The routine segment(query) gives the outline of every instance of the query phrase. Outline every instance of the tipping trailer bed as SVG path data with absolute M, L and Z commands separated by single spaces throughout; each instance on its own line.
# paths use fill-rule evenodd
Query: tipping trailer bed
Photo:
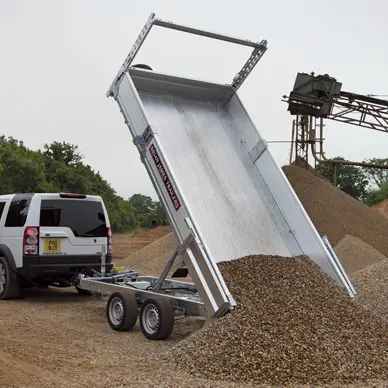
M 164 307 L 156 309 L 160 317 L 166 311 L 191 315 L 202 315 L 208 318 L 218 318 L 236 305 L 218 268 L 217 263 L 253 254 L 279 255 L 289 257 L 306 254 L 353 297 L 355 291 L 326 238 L 321 239 L 281 169 L 276 163 L 238 96 L 237 90 L 266 51 L 267 41 L 256 43 L 162 21 L 151 15 L 107 93 L 115 98 L 158 195 L 168 214 L 180 242 L 160 278 L 140 276 L 134 271 L 130 271 L 93 278 L 80 278 L 80 286 L 86 289 L 111 294 L 118 291 L 135 298 L 140 306 L 140 318 L 143 332 L 148 338 L 146 324 L 151 318 L 146 313 L 148 301 L 155 307 L 155 300 L 163 301 Z M 134 58 L 153 25 L 159 26 L 253 47 L 253 52 L 241 71 L 237 74 L 230 85 L 225 85 L 157 73 L 153 71 L 131 67 Z M 174 261 L 179 255 L 194 283 L 177 282 L 166 277 Z M 112 300 L 108 305 L 108 320 L 112 304 Z

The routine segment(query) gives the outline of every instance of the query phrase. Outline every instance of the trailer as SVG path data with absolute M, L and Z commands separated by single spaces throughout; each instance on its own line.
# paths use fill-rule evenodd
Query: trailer
M 281 169 L 275 161 L 265 141 L 261 136 L 243 105 L 237 92 L 267 50 L 267 41 L 255 42 L 176 24 L 155 18 L 152 13 L 107 92 L 107 96 L 115 99 L 125 120 L 141 159 L 170 220 L 179 242 L 164 270 L 159 277 L 141 275 L 134 270 L 114 270 L 106 275 L 103 271 L 91 278 L 80 275 L 79 286 L 84 289 L 109 296 L 107 304 L 107 319 L 113 330 L 131 330 L 139 318 L 142 333 L 149 339 L 165 339 L 172 333 L 175 315 L 207 317 L 207 323 L 226 314 L 237 305 L 216 263 L 255 254 L 264 254 L 291 257 L 298 255 L 306 255 L 348 292 L 351 297 L 355 297 L 355 290 L 326 238 L 322 240 Z M 229 84 L 222 84 L 159 73 L 146 65 L 132 66 L 135 57 L 153 26 L 206 37 L 252 48 L 251 56 Z M 175 277 L 186 277 L 188 273 L 193 282 L 177 281 Z M 179 266 L 170 279 L 168 274 L 175 263 Z

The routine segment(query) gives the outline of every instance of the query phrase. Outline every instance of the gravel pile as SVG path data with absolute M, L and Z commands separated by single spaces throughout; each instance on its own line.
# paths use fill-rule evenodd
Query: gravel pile
M 382 215 L 386 217 L 388 217 L 388 199 L 385 199 L 385 200 L 381 202 L 377 205 L 374 208 Z
M 357 237 L 349 235 L 347 235 L 333 248 L 348 275 L 351 275 L 356 272 L 368 267 L 369 266 L 387 259 L 384 255 L 361 239 Z
M 115 234 L 113 236 L 113 259 L 114 261 L 122 259 L 128 256 L 151 243 L 171 232 L 171 226 L 160 226 L 156 228 L 148 230 L 142 230 L 135 233 Z
M 311 219 L 321 236 L 327 235 L 332 245 L 335 246 L 347 235 L 358 237 L 388 257 L 388 240 L 387 236 L 388 224 L 388 219 L 359 201 L 346 194 L 326 180 L 318 177 L 299 167 L 288 166 L 284 166 L 283 170 Z M 352 260 L 351 254 L 347 259 Z M 369 260 L 366 265 L 370 264 Z
M 357 301 L 372 312 L 377 315 L 388 321 L 388 260 L 386 257 L 385 260 L 375 264 L 357 272 L 351 276 L 352 282 L 356 288 L 358 293 Z
M 155 241 L 143 248 L 139 250 L 122 260 L 115 262 L 119 265 L 122 265 L 128 268 L 134 269 L 140 273 L 140 275 L 144 275 L 159 276 L 163 271 L 179 241 L 173 231 L 165 236 Z M 172 277 L 171 276 L 177 267 L 179 260 L 177 260 L 170 272 L 168 277 Z M 176 280 L 193 281 L 188 275 L 185 279 L 174 278 Z
M 302 384 L 326 384 L 332 382 L 346 384 L 355 382 L 362 383 L 372 379 L 388 379 L 388 326 L 357 303 L 350 299 L 345 292 L 324 275 L 316 265 L 305 257 L 291 258 L 251 256 L 218 264 L 231 292 L 239 303 L 237 309 L 193 334 L 167 352 L 166 357 L 172 364 L 191 374 L 207 378 L 279 385 Z

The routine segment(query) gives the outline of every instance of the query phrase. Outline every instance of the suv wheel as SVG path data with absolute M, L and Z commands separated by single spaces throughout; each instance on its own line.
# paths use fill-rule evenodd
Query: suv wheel
M 18 282 L 17 274 L 11 270 L 7 260 L 3 257 L 0 257 L 0 300 L 13 299 L 18 298 L 20 290 Z

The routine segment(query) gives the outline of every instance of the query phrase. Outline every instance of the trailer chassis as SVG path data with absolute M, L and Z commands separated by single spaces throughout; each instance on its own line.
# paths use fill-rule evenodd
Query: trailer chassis
M 119 331 L 128 331 L 134 327 L 139 316 L 141 330 L 148 339 L 154 340 L 167 339 L 173 331 L 175 316 L 205 316 L 204 304 L 194 283 L 175 280 L 166 279 L 178 256 L 182 254 L 195 237 L 191 235 L 181 244 L 177 245 L 160 277 L 150 276 L 141 276 L 137 271 L 129 269 L 125 270 L 112 270 L 109 274 L 104 274 L 105 266 L 105 252 L 102 248 L 101 265 L 101 273 L 96 272 L 92 278 L 84 274 L 78 274 L 78 287 L 91 292 L 98 296 L 109 296 L 106 308 L 107 319 L 112 329 Z M 229 310 L 224 308 L 225 313 Z

